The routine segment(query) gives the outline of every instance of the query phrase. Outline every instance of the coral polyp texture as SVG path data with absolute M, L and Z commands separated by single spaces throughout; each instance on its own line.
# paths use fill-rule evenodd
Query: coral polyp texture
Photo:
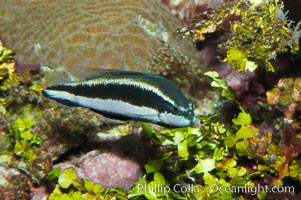
M 0 14 L 0 36 L 4 38 L 7 46 L 13 48 L 16 53 L 16 58 L 19 63 L 26 64 L 38 64 L 54 66 L 63 66 L 69 69 L 79 68 L 83 69 L 88 68 L 108 68 L 127 69 L 145 71 L 147 62 L 150 57 L 151 53 L 157 49 L 161 42 L 162 37 L 167 38 L 165 31 L 172 32 L 177 26 L 176 20 L 165 6 L 160 1 L 156 0 L 149 1 L 145 0 L 107 0 L 97 1 L 91 0 L 83 1 L 79 0 L 53 1 L 31 1 L 21 0 L 19 1 L 9 0 L 1 3 Z M 150 22 L 145 24 L 141 19 L 145 19 Z M 150 30 L 145 30 L 143 27 L 148 25 Z M 159 27 L 149 25 L 149 24 L 155 24 Z

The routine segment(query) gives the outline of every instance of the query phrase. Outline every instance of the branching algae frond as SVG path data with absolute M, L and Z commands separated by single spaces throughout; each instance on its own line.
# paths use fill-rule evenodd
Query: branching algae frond
M 28 160 L 33 160 L 38 157 L 37 156 L 34 152 L 32 147 L 34 146 L 32 145 L 40 145 L 41 143 L 41 139 L 35 134 L 31 131 L 33 124 L 34 126 L 34 121 L 28 117 L 24 118 L 25 119 L 18 118 L 15 124 L 10 126 L 10 135 L 13 141 L 14 146 L 13 150 L 16 156 L 23 157 Z
M 223 61 L 229 63 L 233 69 L 239 72 L 253 71 L 257 68 L 259 64 L 264 64 L 268 71 L 275 71 L 275 70 L 270 61 L 276 58 L 277 54 L 288 52 L 294 53 L 299 50 L 300 22 L 294 27 L 293 22 L 287 19 L 284 10 L 284 3 L 280 0 L 250 1 L 233 1 L 216 5 L 215 7 L 210 8 L 202 14 L 196 16 L 194 20 L 188 28 L 184 28 L 178 31 L 178 32 L 184 36 L 190 35 L 195 40 L 204 40 L 206 35 L 206 34 L 220 31 L 224 31 L 225 27 L 224 25 L 230 22 L 231 26 L 228 32 L 227 39 L 222 43 L 218 45 L 219 50 L 225 53 Z
M 229 192 L 211 192 L 208 186 L 215 185 L 221 187 L 232 187 L 244 185 L 250 185 L 250 187 L 254 184 L 251 179 L 261 174 L 261 172 L 251 172 L 244 166 L 237 163 L 240 155 L 239 150 L 243 154 L 251 153 L 248 139 L 252 138 L 256 131 L 251 124 L 251 118 L 247 113 L 241 112 L 238 117 L 233 120 L 234 124 L 238 126 L 234 133 L 224 125 L 215 120 L 216 116 L 202 117 L 198 119 L 205 125 L 201 128 L 191 128 L 191 127 L 158 132 L 151 130 L 151 137 L 155 143 L 161 146 L 163 154 L 161 158 L 157 160 L 151 160 L 145 167 L 146 175 L 138 181 L 130 192 L 129 197 L 134 199 L 143 196 L 150 199 L 232 199 L 236 194 Z M 166 190 L 153 190 L 158 185 Z M 244 142 L 243 146 L 235 145 Z M 241 133 L 247 131 L 246 135 Z M 146 131 L 150 129 L 145 127 Z

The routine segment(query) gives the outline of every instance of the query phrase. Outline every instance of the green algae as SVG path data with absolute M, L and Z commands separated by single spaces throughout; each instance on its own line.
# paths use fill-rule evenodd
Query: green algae
M 185 37 L 190 36 L 196 41 L 205 40 L 207 35 L 214 32 L 222 31 L 227 33 L 227 39 L 218 44 L 219 51 L 223 53 L 223 62 L 229 63 L 233 69 L 239 72 L 254 71 L 258 66 L 263 64 L 268 71 L 274 72 L 275 70 L 271 62 L 280 54 L 286 52 L 297 53 L 299 49 L 300 26 L 300 22 L 293 26 L 293 22 L 287 19 L 283 1 L 279 0 L 261 1 L 248 1 L 238 0 L 219 4 L 208 8 L 208 11 L 196 16 L 188 28 L 178 29 L 178 33 Z M 225 25 L 230 23 L 229 28 Z

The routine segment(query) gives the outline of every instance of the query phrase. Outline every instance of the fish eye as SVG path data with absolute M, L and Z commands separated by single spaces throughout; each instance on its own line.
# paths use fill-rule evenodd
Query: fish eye
M 176 107 L 173 107 L 172 109 L 173 113 L 177 114 L 181 111 Z

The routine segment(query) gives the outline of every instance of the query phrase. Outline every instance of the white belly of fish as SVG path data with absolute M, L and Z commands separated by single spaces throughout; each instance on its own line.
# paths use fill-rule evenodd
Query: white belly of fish
M 46 90 L 47 94 L 51 97 L 55 99 L 58 99 L 67 100 L 71 102 L 75 103 L 81 106 L 89 108 L 100 112 L 107 113 L 117 114 L 124 113 L 121 115 L 127 116 L 133 118 L 143 118 L 143 119 L 155 122 L 159 122 L 160 120 L 158 111 L 154 109 L 142 106 L 139 106 L 133 105 L 127 102 L 125 102 L 118 100 L 108 99 L 90 98 L 81 96 L 77 96 L 68 92 L 64 91 L 56 91 Z

